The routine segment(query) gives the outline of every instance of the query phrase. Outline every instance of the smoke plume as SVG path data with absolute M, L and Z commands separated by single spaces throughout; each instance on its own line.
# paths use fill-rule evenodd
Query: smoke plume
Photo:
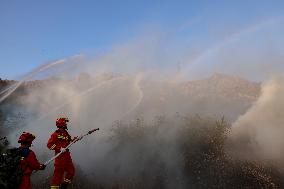
M 283 99 L 284 93 L 284 74 L 280 75 L 274 76 L 271 79 L 263 83 L 261 95 L 254 105 L 249 109 L 247 113 L 240 117 L 233 125 L 233 129 L 231 135 L 231 139 L 236 143 L 238 143 L 236 152 L 240 155 L 250 157 L 265 159 L 279 160 L 283 159 L 284 151 L 284 139 L 283 141 L 284 133 L 284 124 L 283 126 L 284 118 L 284 103 Z
M 140 123 L 141 119 L 145 121 L 145 125 L 158 116 L 170 116 L 182 114 L 201 114 L 212 115 L 233 114 L 236 118 L 249 107 L 251 100 L 242 101 L 238 98 L 225 101 L 223 96 L 216 95 L 217 82 L 209 83 L 210 87 L 204 89 L 196 85 L 192 85 L 201 93 L 193 93 L 187 90 L 180 75 L 184 64 L 190 64 L 191 59 L 169 47 L 169 44 L 160 42 L 164 39 L 154 37 L 148 40 L 140 40 L 114 48 L 112 52 L 104 54 L 93 59 L 80 58 L 72 59 L 64 59 L 64 64 L 54 64 L 48 65 L 48 79 L 39 81 L 34 85 L 31 81 L 26 94 L 17 99 L 25 114 L 25 119 L 18 127 L 14 127 L 9 137 L 12 146 L 18 146 L 16 142 L 22 131 L 29 131 L 37 136 L 33 147 L 42 162 L 52 157 L 53 153 L 45 147 L 50 134 L 56 130 L 55 119 L 61 116 L 70 118 L 69 131 L 72 136 L 79 135 L 94 128 L 100 128 L 100 130 L 72 147 L 71 151 L 73 160 L 87 177 L 91 179 L 95 174 L 96 182 L 107 183 L 112 179 L 128 179 L 129 175 L 136 175 L 145 174 L 145 167 L 151 165 L 154 170 L 157 162 L 162 162 L 165 170 L 169 170 L 170 174 L 178 180 L 183 180 L 183 172 L 181 168 L 182 158 L 178 156 L 180 149 L 176 147 L 176 143 L 167 143 L 167 141 L 180 141 L 176 133 L 179 128 L 173 128 L 177 123 L 168 123 L 153 136 L 144 138 L 138 144 L 141 148 L 137 149 L 135 144 L 123 143 L 122 151 L 116 151 L 117 143 L 122 141 L 111 140 L 115 123 L 120 121 Z M 257 155 L 266 158 L 279 159 L 283 155 L 284 143 L 282 131 L 284 103 L 282 99 L 284 91 L 283 83 L 284 75 L 273 78 L 263 84 L 262 95 L 246 114 L 238 119 L 234 124 L 231 139 L 239 142 L 246 147 L 247 151 L 238 151 L 249 156 L 250 149 Z M 197 75 L 203 72 L 205 68 L 210 68 L 217 64 L 205 64 L 198 61 L 196 70 L 190 70 Z M 167 183 L 168 188 L 186 188 L 184 183 L 178 186 Z M 25 80 L 32 80 L 41 76 L 34 77 L 33 71 L 32 76 L 19 82 L 23 85 Z M 7 90 L 12 92 L 19 86 L 16 84 Z M 236 63 L 231 70 L 239 67 L 247 69 Z M 184 62 L 178 64 L 179 55 Z M 51 175 L 48 171 L 40 174 Z M 165 142 L 161 146 L 157 141 Z M 144 159 L 139 159 L 142 153 Z M 224 63 L 219 67 L 225 67 Z M 272 64 L 277 66 L 279 62 Z M 271 59 L 269 54 L 266 58 Z M 245 98 L 250 100 L 251 96 Z M 205 96 L 210 96 L 206 100 Z M 222 50 L 218 48 L 218 52 Z

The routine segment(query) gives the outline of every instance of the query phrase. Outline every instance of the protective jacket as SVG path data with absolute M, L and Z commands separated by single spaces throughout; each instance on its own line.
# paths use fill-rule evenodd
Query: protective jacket
M 20 162 L 20 166 L 22 170 L 23 174 L 21 182 L 19 189 L 31 189 L 31 184 L 30 177 L 32 173 L 33 170 L 40 170 L 44 168 L 44 165 L 39 163 L 34 152 L 27 147 L 22 147 L 21 145 L 20 149 L 21 157 L 22 155 Z
M 55 160 L 54 167 L 54 173 L 53 178 L 51 184 L 51 189 L 57 189 L 62 183 L 62 181 L 65 171 L 66 173 L 65 177 L 63 181 L 65 183 L 70 183 L 72 180 L 75 173 L 74 165 L 73 164 L 69 150 L 67 150 L 67 151 L 58 156 Z M 48 141 L 47 146 L 50 150 L 54 150 L 56 154 L 60 152 L 61 148 L 66 148 L 72 141 L 72 139 L 67 130 L 63 128 L 60 128 L 53 133 Z

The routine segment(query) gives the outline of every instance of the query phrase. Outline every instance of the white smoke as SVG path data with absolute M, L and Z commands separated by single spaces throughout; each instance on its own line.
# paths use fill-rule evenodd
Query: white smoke
M 238 153 L 249 157 L 250 156 L 257 157 L 263 159 L 268 159 L 279 160 L 283 158 L 284 152 L 284 107 L 284 75 L 282 74 L 280 75 L 274 76 L 269 80 L 263 83 L 261 95 L 254 105 L 249 109 L 247 113 L 239 118 L 233 125 L 233 129 L 231 135 L 231 139 L 235 142 L 239 143 L 238 149 Z
M 107 166 L 103 167 L 102 164 L 115 163 L 119 166 L 127 166 L 128 158 L 119 157 L 119 161 L 115 162 L 105 161 L 109 157 L 116 154 L 110 152 L 113 146 L 109 145 L 108 141 L 114 121 L 124 119 L 128 121 L 132 121 L 141 116 L 150 120 L 159 115 L 171 115 L 177 112 L 184 113 L 191 113 L 208 112 L 213 113 L 224 111 L 228 112 L 232 109 L 223 109 L 223 104 L 211 99 L 212 105 L 207 101 L 200 100 L 198 105 L 188 100 L 187 95 L 180 90 L 179 73 L 175 66 L 178 62 L 174 54 L 166 53 L 169 49 L 164 49 L 162 43 L 154 37 L 148 40 L 143 40 L 114 48 L 112 52 L 108 53 L 93 60 L 77 60 L 69 67 L 68 61 L 64 61 L 64 66 L 69 69 L 62 69 L 56 65 L 52 69 L 57 74 L 48 74 L 56 78 L 43 81 L 41 87 L 31 89 L 28 94 L 22 98 L 21 102 L 30 115 L 22 128 L 16 128 L 9 138 L 14 146 L 20 133 L 25 130 L 36 134 L 37 138 L 34 143 L 34 148 L 38 155 L 45 158 L 39 160 L 44 161 L 52 157 L 53 153 L 47 149 L 46 144 L 49 137 L 55 129 L 55 118 L 66 115 L 70 120 L 69 131 L 72 136 L 81 134 L 91 129 L 99 127 L 101 130 L 72 147 L 73 162 L 80 165 L 85 172 L 90 173 L 96 168 L 101 171 L 105 168 L 104 175 L 108 171 Z M 264 84 L 263 94 L 258 101 L 247 114 L 240 118 L 234 125 L 233 132 L 234 136 L 249 136 L 250 145 L 255 152 L 274 157 L 281 157 L 283 144 L 281 140 L 283 103 L 279 100 L 283 97 L 283 76 L 279 76 Z M 177 148 L 171 147 L 172 154 L 165 154 L 161 159 L 166 162 L 169 167 L 175 167 L 177 174 L 181 174 L 178 165 L 179 159 L 175 156 Z M 144 164 L 133 162 L 132 167 L 125 168 L 122 174 L 126 177 L 136 168 L 142 169 Z M 174 140 L 174 133 L 163 134 L 158 135 Z M 131 154 L 134 146 L 127 146 L 124 154 Z M 208 66 L 200 65 L 202 70 Z M 153 145 L 151 140 L 146 145 Z M 196 71 L 196 75 L 203 73 Z M 78 79 L 73 79 L 76 74 Z M 76 68 L 81 68 L 78 72 Z M 154 156 L 150 152 L 149 156 Z

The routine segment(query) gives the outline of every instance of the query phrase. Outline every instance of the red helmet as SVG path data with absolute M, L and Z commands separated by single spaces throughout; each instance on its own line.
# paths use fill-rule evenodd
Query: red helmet
M 56 121 L 56 126 L 59 128 L 67 128 L 67 122 L 69 122 L 69 119 L 68 118 L 60 117 L 62 118 L 58 118 Z
M 36 137 L 32 134 L 28 132 L 23 132 L 21 136 L 19 137 L 18 142 L 19 143 L 32 143 L 32 142 Z

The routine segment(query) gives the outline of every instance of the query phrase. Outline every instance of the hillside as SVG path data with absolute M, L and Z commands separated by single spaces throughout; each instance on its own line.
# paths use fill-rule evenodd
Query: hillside
M 54 119 L 53 114 L 49 117 L 41 117 L 49 112 L 56 114 L 57 110 L 61 108 L 66 111 L 72 111 L 73 103 L 78 103 L 75 117 L 71 117 L 71 125 L 70 132 L 77 133 L 99 126 L 100 131 L 72 148 L 72 155 L 76 168 L 76 175 L 70 188 L 130 189 L 139 188 L 143 189 L 190 188 L 283 188 L 282 175 L 272 162 L 248 161 L 236 159 L 226 151 L 227 135 L 231 130 L 230 122 L 247 110 L 260 94 L 260 84 L 251 82 L 238 77 L 220 74 L 215 74 L 209 78 L 200 80 L 177 83 L 143 80 L 137 88 L 131 86 L 129 81 L 112 82 L 114 77 L 107 78 L 97 83 L 90 78 L 73 80 L 52 79 L 26 82 L 0 106 L 0 124 L 6 127 L 0 127 L 0 136 L 18 134 L 17 129 L 25 127 L 37 132 L 37 142 L 33 148 L 37 153 L 40 161 L 48 160 L 48 149 L 44 147 Z M 127 117 L 121 120 L 115 119 L 115 113 L 124 111 L 121 106 L 113 103 L 122 100 L 122 105 L 126 104 L 135 89 L 142 90 L 143 97 Z M 33 176 L 34 188 L 39 189 L 48 187 L 52 173 L 52 165 L 44 171 Z M 1 88 L 3 89 L 15 81 L 2 81 Z M 93 91 L 88 89 L 95 83 L 98 87 Z M 74 90 L 80 92 L 73 96 L 67 95 Z M 226 119 L 217 119 L 214 115 L 219 117 L 224 115 Z M 43 119 L 38 122 L 34 122 L 39 116 Z M 0 143 L 0 149 L 4 150 L 4 146 Z M 84 96 L 88 91 L 93 93 Z M 102 85 L 105 80 L 108 85 Z M 61 106 L 62 101 L 67 105 Z M 104 124 L 103 120 L 110 120 Z M 81 153 L 86 152 L 83 157 Z M 121 95 L 122 98 L 115 98 Z
M 179 83 L 180 84 L 173 83 L 146 81 L 141 84 L 144 92 L 144 97 L 138 109 L 138 115 L 142 114 L 147 116 L 155 114 L 159 112 L 163 114 L 172 114 L 176 112 L 184 113 L 213 115 L 222 116 L 224 115 L 228 120 L 234 121 L 239 116 L 245 112 L 258 97 L 260 94 L 260 84 L 249 81 L 239 77 L 221 74 L 215 74 L 208 78 L 200 80 L 190 81 Z M 145 110 L 147 107 L 147 113 Z
M 171 115 L 177 112 L 182 113 L 197 114 L 213 116 L 225 116 L 228 120 L 233 121 L 246 112 L 246 111 L 257 98 L 260 94 L 260 84 L 249 81 L 240 77 L 222 74 L 217 73 L 208 78 L 199 80 L 176 83 L 148 80 L 143 80 L 140 84 L 140 89 L 143 94 L 141 101 L 130 116 L 141 116 L 151 119 L 157 115 Z M 23 83 L 7 101 L 14 102 L 19 98 L 25 101 L 27 95 L 31 94 L 35 94 L 44 89 L 51 92 L 62 83 L 64 83 L 66 89 L 72 90 L 75 88 L 80 90 L 83 93 L 94 85 L 99 85 L 104 82 L 109 81 L 118 76 L 104 78 L 98 82 L 93 78 L 89 77 L 84 77 L 84 79 L 68 80 L 64 80 L 53 78 L 45 80 L 29 81 Z M 123 83 L 114 84 L 113 88 L 120 88 L 116 90 L 130 90 L 125 92 L 126 95 L 131 92 L 131 89 L 125 89 L 123 85 L 127 86 L 129 84 L 121 82 Z M 1 80 L 0 85 L 0 90 L 2 90 L 16 81 Z M 44 102 L 44 99 L 40 100 L 40 95 L 38 101 Z
M 244 101 L 251 102 L 255 101 L 258 97 L 260 92 L 260 84 L 258 83 L 251 82 L 242 78 L 235 76 L 228 75 L 216 73 L 209 78 L 201 80 L 191 81 L 187 82 L 183 84 L 184 90 L 183 90 L 185 94 L 197 97 L 195 98 L 222 98 L 228 100 L 240 100 Z

